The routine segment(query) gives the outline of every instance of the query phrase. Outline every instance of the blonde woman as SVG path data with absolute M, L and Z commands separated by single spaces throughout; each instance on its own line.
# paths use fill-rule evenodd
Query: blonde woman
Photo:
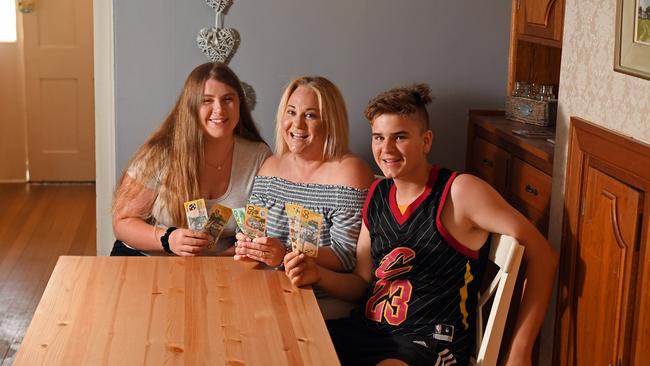
M 305 76 L 292 80 L 283 94 L 278 110 L 276 121 L 276 153 L 265 162 L 255 179 L 249 202 L 268 208 L 267 237 L 251 239 L 237 233 L 236 259 L 253 259 L 271 266 L 281 265 L 288 250 L 288 226 L 285 203 L 295 203 L 324 216 L 316 265 L 337 271 L 351 271 L 355 266 L 355 250 L 361 224 L 361 211 L 368 188 L 373 180 L 373 174 L 368 164 L 351 154 L 348 147 L 348 120 L 344 101 L 337 87 L 326 78 Z M 316 290 L 321 309 L 326 319 L 346 316 L 351 306 L 327 297 L 323 292 Z
M 261 137 L 254 123 L 238 78 L 226 65 L 219 63 L 206 63 L 195 68 L 187 78 L 183 90 L 170 114 L 161 125 L 135 153 L 122 177 L 114 198 L 113 211 L 113 227 L 116 239 L 111 255 L 174 255 L 185 256 L 208 255 L 232 255 L 235 229 L 233 218 L 228 222 L 216 247 L 208 251 L 209 238 L 206 233 L 187 229 L 184 201 L 205 198 L 208 210 L 217 203 L 230 207 L 242 207 L 249 195 L 255 173 L 270 154 L 270 150 Z

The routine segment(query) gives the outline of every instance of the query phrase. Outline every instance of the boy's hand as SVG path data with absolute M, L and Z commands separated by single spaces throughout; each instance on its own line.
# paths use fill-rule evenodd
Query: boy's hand
M 319 267 L 316 263 L 313 258 L 308 256 L 303 253 L 295 252 L 290 252 L 284 257 L 285 273 L 291 281 L 294 286 L 298 287 L 317 284 L 320 280 L 320 272 Z

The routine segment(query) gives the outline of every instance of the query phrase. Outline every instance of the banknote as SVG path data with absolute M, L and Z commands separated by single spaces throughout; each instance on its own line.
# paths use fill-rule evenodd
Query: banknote
M 184 205 L 189 229 L 196 230 L 198 231 L 203 230 L 205 224 L 208 220 L 208 216 L 204 199 L 196 199 L 198 200 L 189 201 L 185 202 Z
M 320 233 L 323 221 L 323 216 L 310 210 L 303 208 L 301 213 L 300 232 L 300 242 L 302 245 L 302 252 L 311 257 L 317 257 L 318 253 L 318 247 L 320 240 Z
M 301 213 L 303 209 L 301 205 L 289 203 L 285 203 L 285 208 L 287 215 L 288 219 L 289 233 L 289 242 L 291 245 L 293 251 L 302 252 L 303 248 L 302 244 L 300 240 L 300 231 Z
M 251 204 L 247 204 L 246 208 L 243 231 L 249 238 L 262 237 L 266 235 L 266 231 L 267 215 L 268 209 L 263 207 L 259 207 Z
M 212 208 L 208 219 L 204 225 L 203 230 L 207 232 L 211 237 L 210 243 L 207 247 L 208 250 L 215 248 L 217 241 L 218 243 L 219 238 L 222 233 L 225 226 L 229 219 L 232 214 L 232 210 L 228 207 L 219 204 L 215 204 Z
M 236 223 L 239 228 L 239 229 L 243 231 L 244 222 L 245 218 L 245 209 L 246 208 L 243 207 L 239 208 L 234 208 L 232 209 L 232 213 L 235 219 Z

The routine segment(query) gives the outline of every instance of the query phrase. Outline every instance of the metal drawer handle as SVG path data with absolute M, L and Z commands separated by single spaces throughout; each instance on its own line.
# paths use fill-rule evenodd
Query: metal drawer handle
M 494 164 L 491 160 L 485 159 L 484 158 L 482 162 L 483 164 L 484 165 L 489 167 L 493 167 L 494 165 Z
M 538 190 L 534 187 L 530 185 L 527 184 L 525 188 L 525 190 L 526 192 L 531 194 L 535 196 L 538 196 Z

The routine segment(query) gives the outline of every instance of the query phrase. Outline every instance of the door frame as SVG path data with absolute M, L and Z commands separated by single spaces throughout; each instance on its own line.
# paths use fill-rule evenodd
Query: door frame
M 115 134 L 114 40 L 113 24 L 113 0 L 93 0 L 94 66 L 95 123 L 96 192 L 96 233 L 97 255 L 109 255 L 114 239 L 111 210 L 113 193 L 116 179 Z

